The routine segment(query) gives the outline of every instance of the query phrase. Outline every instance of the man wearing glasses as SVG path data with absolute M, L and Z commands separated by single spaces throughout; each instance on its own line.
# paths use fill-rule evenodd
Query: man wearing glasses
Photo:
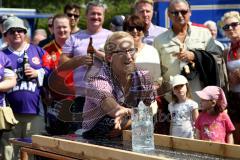
M 152 45 L 153 41 L 154 38 L 158 35 L 162 33 L 168 29 L 159 26 L 153 25 L 151 21 L 153 16 L 153 7 L 154 3 L 153 0 L 137 0 L 134 7 L 135 11 L 135 15 L 136 14 L 141 17 L 143 17 L 144 20 L 147 26 L 147 30 L 144 36 L 143 41 L 145 43 Z
M 212 52 L 217 54 L 221 54 L 221 49 L 217 46 L 212 38 L 210 33 L 207 28 L 200 27 L 191 25 L 190 20 L 191 12 L 189 3 L 185 0 L 173 0 L 169 2 L 168 12 L 168 16 L 172 23 L 172 27 L 166 32 L 160 35 L 154 39 L 154 47 L 158 50 L 160 57 L 162 70 L 161 68 L 163 79 L 168 82 L 171 75 L 180 74 L 183 70 L 186 65 L 190 63 L 193 63 L 197 60 L 193 51 L 198 50 L 196 49 Z M 200 81 L 198 74 L 194 79 L 190 80 L 190 85 L 192 89 L 193 93 L 195 93 L 194 91 L 202 89 L 202 84 Z M 193 99 L 198 100 L 197 95 L 193 94 Z
M 67 4 L 64 8 L 64 14 L 65 14 L 69 17 L 70 21 L 71 30 L 71 34 L 78 32 L 81 29 L 78 26 L 79 19 L 80 15 L 80 6 L 78 4 L 72 3 Z
M 89 81 L 85 104 L 83 110 L 83 138 L 117 137 L 121 134 L 121 130 L 130 128 L 131 123 L 129 119 L 132 107 L 137 107 L 139 101 L 143 101 L 146 106 L 155 105 L 152 85 L 150 76 L 145 72 L 141 70 L 137 70 L 135 67 L 134 56 L 136 52 L 136 48 L 134 48 L 134 42 L 133 37 L 128 33 L 120 31 L 113 33 L 107 40 L 103 50 L 106 52 L 105 63 L 101 67 L 99 72 L 91 77 Z

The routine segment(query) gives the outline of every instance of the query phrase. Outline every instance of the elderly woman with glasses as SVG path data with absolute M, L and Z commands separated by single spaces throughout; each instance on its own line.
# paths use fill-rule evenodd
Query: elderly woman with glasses
M 239 102 L 240 96 L 240 17 L 239 12 L 235 11 L 232 11 L 225 13 L 221 20 L 222 29 L 224 30 L 226 36 L 230 39 L 231 43 L 231 45 L 229 51 L 225 54 L 226 58 L 227 67 L 228 71 L 229 87 L 230 92 L 228 93 L 229 97 L 228 101 L 229 103 L 229 113 L 234 123 L 238 123 L 240 122 L 239 118 L 240 112 L 240 100 Z M 240 141 L 239 134 L 234 133 L 235 143 L 240 144 Z M 235 128 L 239 128 L 239 123 Z
M 89 75 L 87 92 L 85 104 L 83 110 L 83 136 L 86 138 L 111 137 L 116 137 L 121 135 L 121 130 L 129 128 L 130 124 L 129 117 L 131 114 L 131 107 L 137 107 L 139 102 L 142 101 L 148 106 L 157 104 L 154 101 L 154 96 L 150 76 L 144 71 L 136 69 L 134 59 L 136 52 L 133 37 L 129 34 L 120 30 L 119 32 L 114 32 L 107 40 L 104 47 L 106 58 L 105 56 L 106 61 L 97 73 Z

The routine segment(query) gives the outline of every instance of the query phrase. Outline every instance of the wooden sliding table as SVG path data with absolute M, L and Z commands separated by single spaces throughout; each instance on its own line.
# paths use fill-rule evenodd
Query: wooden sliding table
M 240 145 L 231 145 L 195 140 L 186 139 L 163 135 L 158 134 L 154 135 L 155 141 L 155 150 L 151 151 L 138 153 L 132 151 L 131 144 L 131 131 L 124 131 L 122 140 L 96 139 L 94 140 L 84 139 L 80 136 L 74 135 L 69 135 L 52 137 L 39 135 L 35 135 L 30 138 L 26 139 L 20 139 L 16 138 L 11 140 L 13 144 L 20 147 L 21 153 L 21 160 L 27 160 L 30 155 L 34 155 L 41 156 L 43 160 L 47 159 L 66 160 L 135 160 L 157 160 L 176 159 L 193 160 L 191 159 L 200 160 L 219 160 L 240 159 Z

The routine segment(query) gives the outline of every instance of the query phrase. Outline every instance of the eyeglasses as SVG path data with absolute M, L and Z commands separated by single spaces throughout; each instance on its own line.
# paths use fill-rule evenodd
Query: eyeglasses
M 71 18 L 73 15 L 74 17 L 74 19 L 78 19 L 79 17 L 79 15 L 75 14 L 67 13 L 67 16 Z
M 232 29 L 235 29 L 239 24 L 239 22 L 233 22 L 229 24 L 227 24 L 221 28 L 225 31 L 231 30 L 230 29 L 230 25 Z
M 129 48 L 131 49 L 121 50 L 113 51 L 112 54 L 124 55 L 128 55 L 126 53 L 130 54 L 131 56 L 135 56 L 133 55 L 137 52 L 137 48 Z
M 12 28 L 7 31 L 8 33 L 13 35 L 14 34 L 16 33 L 14 32 L 21 33 L 26 33 L 26 30 L 19 28 Z
M 143 31 L 144 29 L 144 27 L 140 26 L 128 26 L 127 29 L 127 31 L 131 32 L 134 31 L 135 28 L 137 31 Z
M 48 24 L 48 26 L 50 29 L 53 25 L 52 24 Z
M 190 11 L 186 10 L 180 10 L 178 11 L 174 11 L 170 12 L 172 15 L 177 17 L 178 15 L 179 17 L 180 12 L 182 16 L 184 16 Z

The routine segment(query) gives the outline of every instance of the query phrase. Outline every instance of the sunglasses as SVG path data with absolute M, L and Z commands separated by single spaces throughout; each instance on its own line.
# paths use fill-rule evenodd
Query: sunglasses
M 48 26 L 50 29 L 53 25 L 52 24 L 48 24 Z
M 79 15 L 75 14 L 67 13 L 67 16 L 71 18 L 73 15 L 75 19 L 78 19 L 79 17 Z
M 11 29 L 10 29 L 7 31 L 8 33 L 13 35 L 14 34 L 17 32 L 18 33 L 26 33 L 26 30 L 19 28 L 13 28 Z
M 135 28 L 137 31 L 143 31 L 144 29 L 144 27 L 140 26 L 128 26 L 127 29 L 127 31 L 131 32 L 134 31 Z
M 113 51 L 112 54 L 115 54 L 116 53 L 120 55 L 128 55 L 125 53 L 129 53 L 131 56 L 135 56 L 133 55 L 137 52 L 137 48 L 129 48 L 131 49 L 121 50 Z
M 229 24 L 227 24 L 221 28 L 225 31 L 231 30 L 230 29 L 230 25 L 232 29 L 235 29 L 239 24 L 239 22 L 233 22 Z
M 186 10 L 180 10 L 178 11 L 174 11 L 170 12 L 173 16 L 177 16 L 176 17 L 180 15 L 180 12 L 182 16 L 184 16 L 190 11 Z

